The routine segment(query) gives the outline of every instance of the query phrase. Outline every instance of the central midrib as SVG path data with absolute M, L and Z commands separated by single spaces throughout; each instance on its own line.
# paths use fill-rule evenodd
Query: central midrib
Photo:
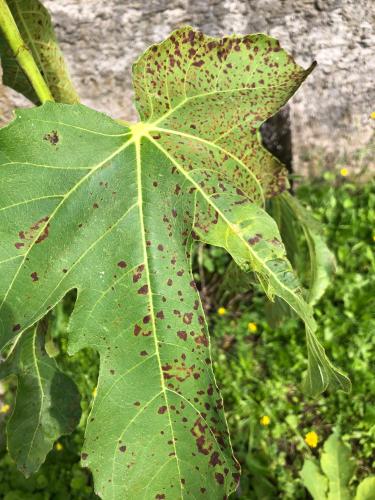
M 148 256 L 145 235 L 145 229 L 143 209 L 142 167 L 140 145 L 143 136 L 138 136 L 134 142 L 136 151 L 136 171 L 137 179 L 138 201 L 139 212 L 141 228 L 143 253 L 144 255 L 145 271 L 147 279 L 149 303 L 153 334 L 155 352 L 158 364 L 160 379 L 160 384 L 163 394 L 167 410 L 168 419 L 172 437 L 173 447 L 176 459 L 176 463 L 179 479 L 181 499 L 183 500 L 183 485 L 181 481 L 182 478 L 176 446 L 176 442 L 174 430 L 172 422 L 169 403 L 166 389 L 164 381 L 160 352 L 158 344 L 157 333 L 154 311 L 152 286 L 151 285 L 150 271 L 148 263 Z

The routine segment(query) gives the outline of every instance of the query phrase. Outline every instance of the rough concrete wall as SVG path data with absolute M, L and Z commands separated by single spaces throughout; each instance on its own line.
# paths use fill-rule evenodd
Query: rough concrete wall
M 97 109 L 128 120 L 135 119 L 132 97 L 130 74 L 131 64 L 148 45 L 160 41 L 179 25 L 187 23 L 200 28 L 208 34 L 219 36 L 232 33 L 266 32 L 278 38 L 283 46 L 293 53 L 299 63 L 307 67 L 315 58 L 319 66 L 293 99 L 290 109 L 295 167 L 301 171 L 306 164 L 318 159 L 328 163 L 344 162 L 359 165 L 358 152 L 366 152 L 374 135 L 374 122 L 369 119 L 375 99 L 374 77 L 375 73 L 375 2 L 371 0 L 152 0 L 145 1 L 119 0 L 98 1 L 94 0 L 44 0 L 45 4 L 51 11 L 61 45 L 68 61 L 72 77 L 79 90 L 83 102 Z M 7 113 L 14 103 L 14 95 L 7 91 L 0 100 L 0 111 Z

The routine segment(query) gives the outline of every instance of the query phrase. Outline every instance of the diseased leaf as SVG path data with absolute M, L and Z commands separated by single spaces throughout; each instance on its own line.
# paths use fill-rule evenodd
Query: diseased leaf
M 328 500 L 350 500 L 351 496 L 348 486 L 349 482 L 352 477 L 354 471 L 355 465 L 351 458 L 351 454 L 350 450 L 345 444 L 341 442 L 339 435 L 337 433 L 333 433 L 325 443 L 323 453 L 321 459 L 321 467 L 328 479 L 329 485 Z
M 331 366 L 314 334 L 315 326 L 310 306 L 305 303 L 286 255 L 275 221 L 263 210 L 264 199 L 286 188 L 285 170 L 257 143 L 257 130 L 261 123 L 285 103 L 309 73 L 295 64 L 274 39 L 261 35 L 215 39 L 188 28 L 177 30 L 164 43 L 150 48 L 136 63 L 133 69 L 137 106 L 144 121 L 128 127 L 85 107 L 47 103 L 38 109 L 18 111 L 16 119 L 0 132 L 0 272 L 1 319 L 0 348 L 20 340 L 26 330 L 47 313 L 69 290 L 77 289 L 78 296 L 70 324 L 70 353 L 89 346 L 98 349 L 101 362 L 97 393 L 87 425 L 82 461 L 94 472 L 96 491 L 104 498 L 220 498 L 235 490 L 238 480 L 238 465 L 233 458 L 220 395 L 212 372 L 207 327 L 191 271 L 191 245 L 194 238 L 226 248 L 243 270 L 254 271 L 269 297 L 280 295 L 306 321 L 308 335 L 310 392 L 322 391 L 330 384 L 342 388 L 348 380 Z
M 309 492 L 314 500 L 327 500 L 328 479 L 322 474 L 318 465 L 312 460 L 308 459 L 304 461 L 304 464 L 300 474 L 303 484 Z
M 79 102 L 78 96 L 70 80 L 63 56 L 57 42 L 49 13 L 39 0 L 6 0 L 16 22 L 24 42 L 31 52 L 38 67 L 56 101 L 64 103 L 75 103 Z M 3 83 L 19 92 L 38 105 L 39 100 L 28 79 L 18 64 L 17 60 L 0 30 L 0 55 L 3 72 Z
M 45 459 L 57 438 L 64 434 L 71 433 L 79 422 L 81 414 L 80 403 L 80 397 L 76 386 L 69 377 L 59 370 L 54 360 L 50 359 L 44 349 L 43 336 L 38 330 L 37 326 L 23 334 L 10 357 L 5 362 L 0 364 L 0 379 L 14 373 L 18 378 L 17 396 L 14 410 L 7 425 L 8 445 L 8 450 L 22 472 L 27 476 L 37 471 Z

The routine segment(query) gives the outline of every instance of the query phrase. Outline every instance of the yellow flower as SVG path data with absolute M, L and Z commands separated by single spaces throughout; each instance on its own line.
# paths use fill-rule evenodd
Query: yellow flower
M 63 449 L 63 445 L 59 442 L 58 441 L 55 445 L 55 449 L 58 451 L 62 451 Z
M 341 176 L 345 177 L 348 176 L 349 172 L 347 168 L 342 168 L 340 171 Z
M 95 387 L 92 392 L 93 397 L 95 398 L 97 394 L 97 387 Z
M 217 314 L 220 316 L 224 316 L 227 312 L 227 311 L 224 307 L 220 307 L 219 309 L 218 307 Z
M 319 440 L 317 433 L 313 431 L 309 431 L 305 436 L 305 441 L 308 446 L 312 448 L 316 448 Z
M 375 233 L 372 237 L 372 238 L 375 243 Z
M 257 324 L 253 322 L 249 322 L 247 326 L 249 332 L 254 333 L 256 333 L 258 329 L 257 326 Z
M 8 413 L 10 409 L 10 405 L 9 404 L 5 404 L 1 407 L 0 412 L 2 414 Z
M 375 111 L 374 111 L 370 114 L 370 118 L 375 120 Z
M 260 419 L 260 424 L 263 426 L 268 426 L 270 423 L 270 417 L 267 415 L 263 415 Z

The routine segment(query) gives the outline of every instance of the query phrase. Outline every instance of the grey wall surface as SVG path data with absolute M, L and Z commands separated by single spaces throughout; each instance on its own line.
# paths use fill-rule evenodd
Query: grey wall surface
M 365 163 L 370 163 L 370 149 L 374 136 L 375 121 L 368 118 L 375 109 L 375 0 L 152 0 L 144 1 L 118 0 L 45 0 L 44 4 L 50 9 L 61 45 L 69 65 L 72 76 L 84 103 L 97 109 L 128 120 L 137 119 L 133 108 L 130 72 L 131 64 L 148 45 L 163 40 L 174 28 L 187 23 L 202 29 L 205 33 L 218 36 L 234 33 L 264 32 L 278 38 L 283 46 L 291 52 L 299 63 L 306 66 L 316 59 L 318 67 L 290 103 L 294 167 L 304 173 L 307 165 L 314 170 L 314 165 L 344 165 L 357 170 Z M 0 109 L 6 120 L 15 101 L 15 94 L 4 88 L 0 93 Z

